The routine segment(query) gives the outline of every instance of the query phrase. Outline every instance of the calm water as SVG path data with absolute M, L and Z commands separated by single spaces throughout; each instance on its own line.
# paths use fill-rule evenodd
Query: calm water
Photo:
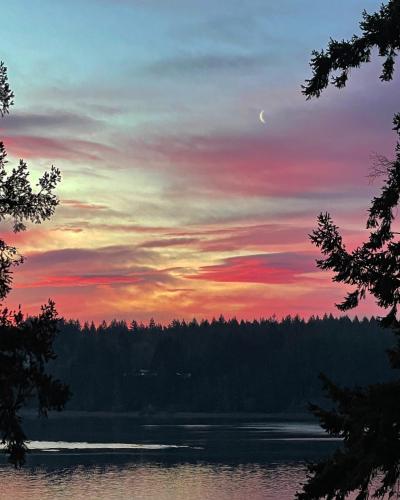
M 304 422 L 280 422 L 276 421 L 225 423 L 187 423 L 161 424 L 133 422 L 129 419 L 82 419 L 57 420 L 45 426 L 46 440 L 41 438 L 45 428 L 32 425 L 29 433 L 36 439 L 30 443 L 31 451 L 27 466 L 21 470 L 15 470 L 3 462 L 0 466 L 0 498 L 16 500 L 77 499 L 198 500 L 240 500 L 291 499 L 305 476 L 305 462 L 328 454 L 338 443 L 327 439 L 318 426 Z M 62 441 L 53 437 L 56 433 L 61 434 Z

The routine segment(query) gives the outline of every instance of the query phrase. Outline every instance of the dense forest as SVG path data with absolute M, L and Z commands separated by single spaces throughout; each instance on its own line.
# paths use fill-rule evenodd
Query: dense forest
M 234 412 L 238 411 L 261 412 L 304 411 L 308 401 L 321 402 L 322 394 L 318 373 L 323 372 L 341 385 L 352 386 L 387 380 L 393 377 L 384 351 L 394 343 L 392 332 L 381 328 L 375 319 L 354 319 L 326 316 L 305 321 L 297 317 L 288 317 L 280 321 L 269 319 L 254 321 L 225 320 L 222 316 L 217 320 L 197 322 L 174 321 L 168 326 L 157 325 L 152 319 L 148 325 L 116 321 L 98 326 L 62 320 L 55 347 L 58 357 L 52 364 L 51 369 L 54 374 L 69 385 L 73 395 L 66 408 L 72 410 L 142 411 L 147 412 L 157 411 Z

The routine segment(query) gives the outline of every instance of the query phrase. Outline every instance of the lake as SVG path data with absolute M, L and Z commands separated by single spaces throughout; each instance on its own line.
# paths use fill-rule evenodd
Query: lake
M 305 476 L 305 461 L 317 459 L 332 451 L 340 442 L 328 438 L 315 423 L 306 421 L 267 419 L 241 420 L 217 418 L 157 419 L 121 417 L 101 417 L 82 416 L 51 419 L 47 422 L 29 419 L 30 451 L 26 467 L 16 471 L 3 460 L 0 466 L 0 498 L 18 500 L 75 499 L 197 500 L 240 500 L 291 499 Z

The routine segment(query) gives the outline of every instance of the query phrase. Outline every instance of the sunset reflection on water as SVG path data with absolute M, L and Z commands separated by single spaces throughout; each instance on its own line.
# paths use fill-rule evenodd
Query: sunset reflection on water
M 18 471 L 5 466 L 0 469 L 0 499 L 21 500 L 25 499 L 40 500 L 72 499 L 76 500 L 101 499 L 169 500 L 242 500 L 248 498 L 254 500 L 277 499 L 290 500 L 304 476 L 304 464 L 277 464 L 263 465 L 257 464 L 235 465 L 201 464 L 176 464 L 172 465 L 149 463 L 133 463 L 124 465 L 94 466 L 89 467 L 80 465 L 52 470 L 30 468 Z

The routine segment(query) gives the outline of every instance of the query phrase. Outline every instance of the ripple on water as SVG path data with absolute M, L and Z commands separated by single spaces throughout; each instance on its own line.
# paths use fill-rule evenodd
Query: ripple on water
M 304 477 L 304 465 L 274 464 L 263 465 L 257 464 L 234 465 L 224 464 L 184 464 L 136 463 L 122 466 L 88 467 L 79 466 L 48 470 L 42 468 L 17 470 L 0 467 L 0 498 L 18 500 L 59 500 L 63 499 L 86 500 L 96 499 L 101 500 L 133 499 L 138 500 L 241 500 L 248 498 L 255 500 L 268 500 L 273 499 L 288 500 L 292 498 L 298 484 Z

